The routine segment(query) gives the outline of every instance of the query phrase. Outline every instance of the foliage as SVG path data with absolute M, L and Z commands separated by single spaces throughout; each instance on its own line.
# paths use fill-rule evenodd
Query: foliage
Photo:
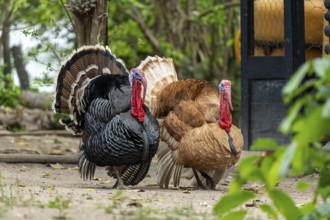
M 23 45 L 23 49 L 27 48 L 28 62 L 32 60 L 44 66 L 44 72 L 36 79 L 47 80 L 45 83 L 52 83 L 52 78 L 48 75 L 51 73 L 57 72 L 63 59 L 73 48 L 74 35 L 72 33 L 72 26 L 69 25 L 69 20 L 66 16 L 60 1 L 38 0 L 33 0 L 29 1 L 25 0 L 12 0 L 8 1 L 0 0 L 0 6 L 5 9 L 4 17 L 6 17 L 7 22 L 5 23 L 0 18 L 0 27 L 3 28 L 5 24 L 9 27 L 12 36 L 27 36 L 30 41 L 29 45 Z M 7 48 L 13 42 L 8 42 Z M 10 62 L 5 64 L 10 67 Z
M 225 77 L 233 79 L 233 74 L 239 73 L 239 67 L 235 62 L 233 50 L 234 35 L 239 27 L 239 4 L 225 8 L 223 1 L 178 1 L 174 0 L 168 1 L 160 1 L 146 0 L 142 1 L 128 0 L 109 2 L 109 44 L 117 56 L 122 58 L 126 62 L 128 67 L 135 66 L 148 55 L 156 55 L 172 57 L 177 67 L 180 78 L 192 77 L 197 78 L 204 79 L 216 82 Z M 158 42 L 154 43 L 147 36 L 146 31 Z
M 0 105 L 13 108 L 19 103 L 19 97 L 21 92 L 19 87 L 16 86 L 13 81 L 11 75 L 7 74 L 3 74 L 3 67 L 4 66 L 0 67 Z M 5 86 L 5 82 L 8 82 L 7 87 Z
M 65 210 L 69 208 L 71 201 L 72 200 L 64 199 L 58 195 L 54 200 L 52 200 L 48 201 L 48 203 L 47 207 L 50 208 L 57 209 L 59 211 L 59 215 L 55 218 L 58 219 L 66 219 L 65 212 Z
M 0 173 L 0 218 L 5 216 L 6 213 L 14 206 L 18 206 L 27 207 L 35 204 L 36 203 L 35 198 L 32 193 L 31 193 L 29 198 L 25 198 L 26 196 L 22 195 L 24 194 L 20 192 L 19 186 L 21 186 L 22 185 L 18 179 L 17 178 L 15 184 L 7 185 L 4 180 L 7 178 L 1 174 L 1 171 Z
M 329 143 L 330 119 L 330 62 L 328 58 L 326 59 L 317 59 L 306 63 L 296 72 L 283 89 L 284 98 L 285 104 L 291 104 L 287 115 L 281 124 L 279 129 L 285 134 L 292 134 L 291 142 L 286 146 L 277 146 L 273 140 L 269 139 L 262 139 L 255 142 L 251 149 L 267 149 L 272 148 L 274 151 L 272 155 L 268 157 L 262 158 L 255 156 L 245 158 L 240 164 L 238 168 L 239 174 L 235 180 L 231 183 L 229 194 L 223 197 L 214 207 L 215 213 L 223 217 L 227 215 L 234 215 L 238 207 L 248 199 L 255 197 L 249 195 L 252 193 L 242 190 L 246 183 L 254 181 L 261 181 L 265 186 L 267 190 L 267 194 L 273 204 L 263 204 L 258 208 L 274 219 L 279 219 L 278 213 L 282 214 L 284 218 L 292 220 L 297 219 L 311 220 L 312 219 L 330 219 L 330 206 L 326 201 L 330 195 L 330 155 L 327 148 L 323 147 L 325 143 Z M 318 184 L 314 196 L 311 201 L 300 207 L 297 206 L 289 195 L 283 191 L 277 188 L 278 183 L 287 176 L 296 176 L 303 175 L 312 171 L 317 171 L 319 174 Z M 304 190 L 309 187 L 308 183 L 301 181 L 297 183 L 298 190 Z M 226 201 L 225 209 L 222 205 Z M 243 219 L 243 215 L 238 219 Z
M 217 85 L 221 79 L 230 79 L 233 83 L 232 93 L 234 110 L 233 114 L 233 120 L 234 124 L 239 125 L 240 106 L 240 68 L 235 59 L 233 45 L 236 32 L 239 28 L 239 0 L 234 0 L 231 2 L 219 0 L 205 1 L 200 0 L 196 1 L 174 0 L 165 1 L 149 0 L 138 1 L 134 0 L 116 0 L 109 2 L 109 22 L 108 26 L 109 42 L 109 46 L 116 55 L 125 61 L 127 67 L 131 68 L 138 65 L 147 56 L 159 56 L 172 57 L 174 61 L 178 75 L 180 79 L 189 78 L 195 78 L 207 80 Z

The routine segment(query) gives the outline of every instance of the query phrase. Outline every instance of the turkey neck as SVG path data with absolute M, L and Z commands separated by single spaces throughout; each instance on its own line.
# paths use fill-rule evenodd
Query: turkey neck
M 219 123 L 221 128 L 225 129 L 227 133 L 229 133 L 232 123 L 231 113 L 230 110 L 230 106 L 228 98 L 229 96 L 225 93 L 228 93 L 228 91 L 222 91 L 221 89 L 220 94 L 220 112 Z
M 138 121 L 142 123 L 144 120 L 144 115 L 143 104 L 144 100 L 141 97 L 142 85 L 137 80 L 133 80 L 132 84 L 132 88 L 131 105 L 131 113 Z

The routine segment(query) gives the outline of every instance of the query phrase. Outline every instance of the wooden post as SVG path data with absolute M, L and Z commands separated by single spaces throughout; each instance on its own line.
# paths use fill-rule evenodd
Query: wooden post
M 325 14 L 324 19 L 325 17 L 324 32 L 324 33 L 326 37 L 324 37 L 323 46 L 325 54 L 328 55 L 330 54 L 330 46 L 329 42 L 330 32 L 330 0 L 326 0 L 324 1 L 324 5 L 328 10 Z

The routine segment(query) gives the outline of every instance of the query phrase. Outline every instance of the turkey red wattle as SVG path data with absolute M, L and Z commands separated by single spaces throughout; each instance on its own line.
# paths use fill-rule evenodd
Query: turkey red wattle
M 230 109 L 232 109 L 231 100 L 231 82 L 227 80 L 222 80 L 220 84 L 220 111 L 219 124 L 221 128 L 225 129 L 227 133 L 229 133 L 232 123 L 232 121 Z
M 132 87 L 131 106 L 131 113 L 138 121 L 142 123 L 144 121 L 144 117 L 145 113 L 143 107 L 146 89 L 146 81 L 142 72 L 135 69 L 131 71 L 132 77 L 131 85 Z M 141 96 L 142 91 L 142 87 L 144 87 L 143 92 L 143 99 Z

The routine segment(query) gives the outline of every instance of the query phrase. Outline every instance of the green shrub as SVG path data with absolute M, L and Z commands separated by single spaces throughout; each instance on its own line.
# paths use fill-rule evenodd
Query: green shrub
M 4 66 L 0 66 L 0 106 L 4 106 L 13 108 L 19 103 L 19 99 L 21 92 L 19 87 L 15 85 L 11 76 L 11 74 L 4 74 L 3 71 Z M 8 82 L 7 87 L 5 82 Z
M 243 188 L 246 183 L 254 181 L 260 181 L 265 185 L 268 196 L 273 204 L 262 204 L 258 208 L 274 219 L 279 219 L 278 213 L 282 214 L 283 218 L 292 220 L 297 219 L 330 219 L 330 205 L 326 201 L 330 195 L 330 154 L 324 146 L 329 140 L 330 132 L 330 59 L 315 59 L 304 64 L 299 69 L 291 78 L 283 90 L 284 102 L 290 105 L 287 115 L 282 122 L 279 129 L 282 133 L 292 135 L 290 143 L 286 146 L 278 146 L 274 140 L 270 139 L 262 139 L 258 140 L 253 144 L 252 149 L 262 150 L 271 148 L 275 151 L 271 156 L 263 158 L 256 156 L 248 157 L 242 160 L 238 168 L 239 174 L 230 185 L 228 194 L 222 198 L 214 207 L 214 212 L 219 215 L 219 219 L 225 219 L 229 216 L 238 216 L 234 219 L 244 219 L 246 211 L 237 209 L 245 202 L 252 199 L 256 196 L 254 192 L 245 191 Z M 298 176 L 311 172 L 315 171 L 319 172 L 318 184 L 313 197 L 308 203 L 298 207 L 293 200 L 288 194 L 277 188 L 278 183 L 288 176 Z M 308 188 L 309 184 L 300 180 L 296 187 L 301 190 Z

